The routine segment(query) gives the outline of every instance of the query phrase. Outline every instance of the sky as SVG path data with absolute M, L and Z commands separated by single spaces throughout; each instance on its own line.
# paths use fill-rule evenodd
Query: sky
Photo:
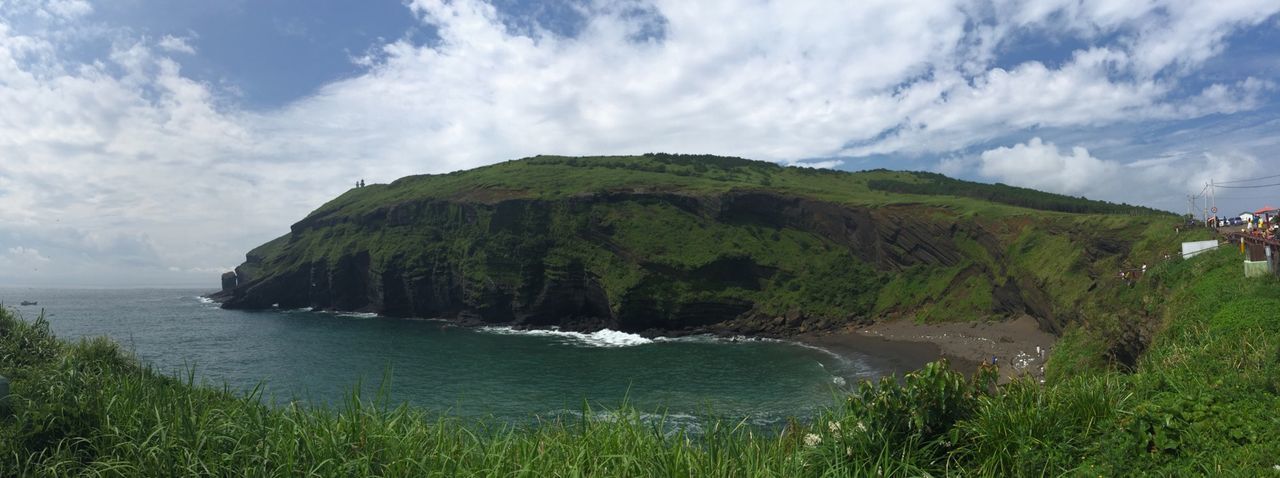
M 287 232 L 289 225 L 362 179 L 374 184 L 413 174 L 449 172 L 537 154 L 708 153 L 851 171 L 876 168 L 937 171 L 951 176 L 1186 212 L 1188 199 L 1214 180 L 1217 205 L 1224 214 L 1280 202 L 1280 186 L 1242 187 L 1280 183 L 1280 156 L 1280 0 L 1043 0 L 864 0 L 855 2 L 795 0 L 414 0 L 408 1 L 0 0 L 0 287 L 218 287 L 218 275 L 240 263 L 248 249 Z

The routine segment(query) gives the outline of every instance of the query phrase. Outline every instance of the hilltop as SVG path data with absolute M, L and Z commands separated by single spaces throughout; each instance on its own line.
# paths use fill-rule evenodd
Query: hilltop
M 1099 301 L 1099 286 L 1124 266 L 1150 260 L 1172 249 L 1172 213 L 1005 186 L 962 181 L 931 173 L 878 170 L 853 173 L 792 167 L 732 157 L 649 154 L 640 156 L 592 157 L 539 156 L 441 175 L 420 175 L 350 190 L 293 224 L 289 233 L 250 251 L 228 287 L 215 296 L 228 308 L 303 308 L 368 311 L 393 316 L 440 317 L 467 322 L 593 330 L 606 328 L 651 335 L 702 332 L 785 336 L 905 316 L 928 322 L 1032 315 L 1044 330 L 1057 333 Z

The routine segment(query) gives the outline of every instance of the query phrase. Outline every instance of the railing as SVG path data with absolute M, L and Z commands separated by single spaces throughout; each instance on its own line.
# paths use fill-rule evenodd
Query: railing
M 1232 232 L 1225 235 L 1232 244 L 1239 244 L 1242 240 L 1246 244 L 1259 245 L 1264 246 L 1268 245 L 1278 247 L 1280 247 L 1280 240 L 1278 240 L 1273 237 L 1267 237 L 1241 232 Z
M 1266 261 L 1266 269 L 1271 274 L 1280 275 L 1280 242 L 1274 236 L 1270 237 L 1244 232 L 1233 232 L 1226 235 L 1228 242 L 1232 244 L 1239 244 L 1242 254 L 1248 249 L 1246 256 L 1246 277 L 1262 275 L 1262 272 L 1255 272 L 1251 275 L 1249 261 L 1257 262 Z

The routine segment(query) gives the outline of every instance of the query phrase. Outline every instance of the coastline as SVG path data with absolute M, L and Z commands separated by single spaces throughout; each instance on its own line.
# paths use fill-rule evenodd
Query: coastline
M 831 331 L 822 331 L 780 336 L 765 334 L 746 336 L 755 339 L 779 339 L 819 348 L 843 357 L 855 357 L 871 363 L 875 368 L 893 375 L 900 375 L 916 370 L 933 361 L 946 358 L 953 370 L 970 375 L 983 363 L 990 362 L 994 356 L 1000 366 L 1000 381 L 1006 382 L 1020 376 L 1028 376 L 1034 379 L 1043 378 L 1043 365 L 1057 340 L 1056 336 L 1040 330 L 1034 318 L 1024 315 L 1011 320 L 993 320 L 921 324 L 905 318 Z M 426 319 L 439 320 L 462 328 L 507 327 L 513 330 L 538 330 L 587 336 L 599 331 L 584 332 L 556 327 L 536 327 L 508 324 L 489 324 L 461 317 Z M 658 334 L 640 332 L 639 336 L 650 340 L 656 337 L 671 338 L 704 333 L 724 338 L 739 336 L 718 331 L 673 330 Z M 314 311 L 351 316 L 383 316 L 370 312 L 343 311 L 334 309 Z M 222 304 L 217 292 L 201 296 L 206 300 Z
M 994 356 L 1000 366 L 1001 383 L 1020 376 L 1028 376 L 1034 379 L 1042 379 L 1044 363 L 1058 337 L 1040 330 L 1035 320 L 1029 316 L 1022 316 L 1012 320 L 950 323 L 920 324 L 907 319 L 903 319 L 823 333 L 797 335 L 793 339 L 843 355 L 863 354 L 875 357 L 879 366 L 895 374 L 899 374 L 918 369 L 928 362 L 945 358 L 950 362 L 952 369 L 967 374 L 972 374 L 982 362 L 989 362 Z
M 807 333 L 786 338 L 806 346 L 819 348 L 843 357 L 856 357 L 866 361 L 876 369 L 885 371 L 887 375 L 901 375 L 918 369 L 928 363 L 945 357 L 951 361 L 954 368 L 975 369 L 978 365 L 956 357 L 945 356 L 938 345 L 933 343 L 887 339 L 883 337 L 859 333 L 855 329 L 822 333 Z

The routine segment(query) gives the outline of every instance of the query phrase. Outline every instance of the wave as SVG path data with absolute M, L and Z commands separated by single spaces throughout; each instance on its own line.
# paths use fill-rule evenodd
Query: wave
M 517 329 L 506 326 L 486 326 L 478 329 L 485 332 L 506 335 L 522 335 L 556 337 L 569 339 L 582 344 L 600 347 L 621 347 L 641 345 L 653 343 L 654 340 L 633 334 L 606 329 L 590 333 L 573 332 L 550 329 Z
M 297 313 L 311 313 L 324 314 L 342 317 L 362 319 L 366 319 L 379 317 L 379 314 L 372 312 L 341 311 L 326 309 L 317 310 L 312 307 L 303 307 L 301 308 L 280 310 L 280 312 L 288 314 Z
M 203 304 L 211 304 L 215 303 L 215 301 L 207 297 L 201 296 L 197 296 L 195 297 L 197 301 Z
M 720 336 L 708 334 L 698 334 L 675 337 L 656 337 L 652 340 L 659 342 L 703 343 L 729 343 L 752 342 L 765 342 L 782 343 L 783 341 L 777 339 L 762 337 L 754 337 L 741 335 L 733 336 Z
M 694 413 L 654 412 L 634 411 L 635 415 L 606 408 L 591 411 L 589 419 L 598 422 L 613 423 L 637 417 L 642 424 L 659 427 L 664 437 L 671 438 L 681 433 L 694 437 L 704 435 L 706 425 L 717 423 L 722 425 L 743 422 L 752 426 L 759 430 L 780 430 L 794 421 L 792 413 L 762 412 L 746 412 L 745 418 L 741 416 L 727 416 L 704 413 Z M 550 410 L 545 416 L 555 419 L 584 419 L 583 410 L 566 409 Z M 814 408 L 805 408 L 807 414 L 814 414 L 820 409 Z

